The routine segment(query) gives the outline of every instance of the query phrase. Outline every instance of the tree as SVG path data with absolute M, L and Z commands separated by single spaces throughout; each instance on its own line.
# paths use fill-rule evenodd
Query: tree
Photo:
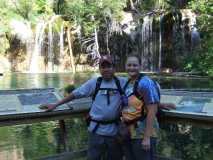
M 199 1 L 193 0 L 189 3 L 189 7 L 197 14 L 197 23 L 198 29 L 201 35 L 201 50 L 198 50 L 196 54 L 194 54 L 194 56 L 188 59 L 186 65 L 186 70 L 193 70 L 200 71 L 203 73 L 205 73 L 211 76 L 213 76 L 213 34 L 213 10 L 212 5 L 213 7 L 213 2 L 209 0 L 201 0 Z

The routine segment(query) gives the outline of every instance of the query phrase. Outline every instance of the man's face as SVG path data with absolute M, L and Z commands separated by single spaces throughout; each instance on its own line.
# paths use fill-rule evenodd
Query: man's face
M 126 70 L 129 76 L 132 77 L 137 76 L 140 72 L 140 65 L 138 59 L 135 57 L 130 57 L 127 59 L 126 66 Z
M 113 64 L 112 64 L 108 62 L 104 62 L 99 65 L 100 74 L 102 75 L 103 79 L 107 80 L 111 80 L 113 78 L 114 74 L 114 69 Z

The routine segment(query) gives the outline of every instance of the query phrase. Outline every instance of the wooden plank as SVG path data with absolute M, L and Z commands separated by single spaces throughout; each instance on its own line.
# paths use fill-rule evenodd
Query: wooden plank
M 82 149 L 82 150 L 71 152 L 66 152 L 58 154 L 45 157 L 44 157 L 39 160 L 69 160 L 73 159 L 77 160 L 79 157 L 79 159 L 81 158 L 85 158 L 86 160 L 87 150 L 88 149 Z M 158 160 L 182 160 L 180 159 L 175 158 L 160 156 L 161 155 L 157 155 L 156 158 Z
M 159 156 L 156 156 L 156 160 L 182 160 L 180 159 L 174 158 L 161 156 L 157 155 Z
M 69 160 L 73 159 L 77 160 L 79 158 L 85 158 L 86 160 L 87 151 L 86 149 L 82 149 L 82 150 L 71 152 L 66 152 L 58 154 L 45 157 L 44 157 L 39 160 Z

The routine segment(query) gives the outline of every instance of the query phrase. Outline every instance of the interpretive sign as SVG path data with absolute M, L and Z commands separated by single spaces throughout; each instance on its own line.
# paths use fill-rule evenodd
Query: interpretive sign
M 39 93 L 37 94 L 21 94 L 17 96 L 22 106 L 23 105 L 29 105 L 44 104 L 54 103 L 57 102 L 58 99 L 54 93 Z
M 21 109 L 21 105 L 19 100 L 16 95 L 1 95 L 0 98 L 0 114 L 6 112 L 17 111 Z
M 44 110 L 41 110 L 39 107 L 40 105 L 45 104 L 54 103 L 61 99 L 60 93 L 53 89 L 35 89 L 29 90 L 31 89 L 28 90 L 10 90 L 0 91 L 0 115 L 5 115 L 14 114 L 25 113 L 44 112 Z M 70 109 L 70 107 L 66 104 L 59 107 L 58 110 L 63 109 Z

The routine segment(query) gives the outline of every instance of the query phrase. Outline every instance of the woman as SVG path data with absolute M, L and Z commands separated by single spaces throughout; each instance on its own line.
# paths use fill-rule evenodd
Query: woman
M 122 119 L 127 125 L 130 132 L 130 142 L 127 142 L 125 146 L 124 145 L 126 159 L 131 160 L 154 160 L 155 151 L 159 125 L 156 116 L 157 111 L 159 106 L 163 108 L 174 108 L 174 104 L 160 104 L 160 89 L 158 83 L 148 77 L 148 76 L 140 74 L 140 69 L 141 65 L 140 58 L 136 55 L 128 55 L 126 63 L 126 70 L 129 76 L 129 80 L 124 88 L 125 92 L 128 97 L 128 106 L 123 109 L 122 114 Z

